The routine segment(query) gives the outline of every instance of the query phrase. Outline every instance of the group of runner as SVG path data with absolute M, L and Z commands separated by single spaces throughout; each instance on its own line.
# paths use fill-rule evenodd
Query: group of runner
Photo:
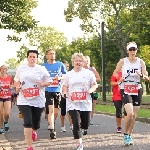
M 16 95 L 19 93 L 17 100 L 18 107 L 23 117 L 24 123 L 24 130 L 25 140 L 28 146 L 27 150 L 33 150 L 32 144 L 37 138 L 37 134 L 36 130 L 40 128 L 40 119 L 44 107 L 45 109 L 45 113 L 48 124 L 48 128 L 50 131 L 50 139 L 56 139 L 55 122 L 58 116 L 58 111 L 61 107 L 61 113 L 60 117 L 61 123 L 61 132 L 66 132 L 65 123 L 65 119 L 66 113 L 69 119 L 70 128 L 73 132 L 74 139 L 76 140 L 77 146 L 77 150 L 83 150 L 82 135 L 86 135 L 90 123 L 93 124 L 92 120 L 96 103 L 97 95 L 96 90 L 98 86 L 97 82 L 101 81 L 99 74 L 94 67 L 90 67 L 90 58 L 80 53 L 74 53 L 71 58 L 73 69 L 69 72 L 69 62 L 64 62 L 56 61 L 55 51 L 51 49 L 46 52 L 47 61 L 41 65 L 37 64 L 39 54 L 37 50 L 29 50 L 27 53 L 27 57 L 28 65 L 20 65 L 17 69 L 14 79 L 14 85 L 11 77 L 7 75 L 7 68 L 4 64 L 0 69 L 1 72 L 0 77 L 0 135 L 9 130 L 8 120 L 11 108 L 11 97 L 12 95 L 11 90 L 14 86 Z M 125 110 L 124 112 L 125 116 L 124 135 L 124 145 L 130 145 L 134 143 L 131 137 L 132 132 L 135 122 L 136 115 L 140 106 L 142 96 L 141 91 L 140 77 L 147 81 L 149 80 L 144 61 L 136 56 L 137 50 L 137 45 L 134 41 L 127 44 L 127 52 L 129 56 L 120 60 L 117 65 L 111 77 L 110 83 L 113 88 L 113 95 L 112 99 L 116 109 L 116 114 L 117 132 L 121 134 L 122 106 L 123 106 Z

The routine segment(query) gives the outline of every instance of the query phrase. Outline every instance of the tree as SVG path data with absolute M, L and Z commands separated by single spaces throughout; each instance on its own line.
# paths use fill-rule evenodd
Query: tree
M 29 41 L 29 47 L 24 44 L 19 48 L 21 49 L 17 51 L 17 56 L 19 59 L 18 61 L 20 62 L 26 58 L 26 54 L 30 47 L 31 46 L 36 46 L 40 54 L 40 59 L 42 59 L 43 61 L 46 51 L 51 48 L 57 51 L 59 49 L 60 49 L 66 45 L 67 41 L 67 40 L 62 32 L 56 31 L 54 28 L 50 27 L 35 27 L 35 28 L 26 33 L 26 37 Z
M 13 30 L 17 33 L 26 32 L 30 29 L 37 25 L 37 21 L 35 21 L 35 20 L 30 14 L 33 8 L 37 7 L 37 1 L 31 0 L 1 0 L 0 5 L 0 29 L 4 29 Z M 19 41 L 22 40 L 14 35 L 12 36 L 8 36 L 8 40 L 11 40 Z
M 15 58 L 11 58 L 9 59 L 5 62 L 5 63 L 9 69 L 13 69 L 17 68 L 19 64 L 18 62 Z
M 124 57 L 126 48 L 126 44 L 133 34 L 135 34 L 138 32 L 142 32 L 138 30 L 135 29 L 140 29 L 140 27 L 142 23 L 140 20 L 144 20 L 143 26 L 145 23 L 145 22 L 149 20 L 150 15 L 149 10 L 150 12 L 150 4 L 149 0 L 102 0 L 104 1 L 98 0 L 71 0 L 68 2 L 68 6 L 66 10 L 65 8 L 64 14 L 66 18 L 66 21 L 71 22 L 75 17 L 79 17 L 79 18 L 82 22 L 80 26 L 82 30 L 86 32 L 97 33 L 100 39 L 101 37 L 100 30 L 101 21 L 103 17 L 105 20 L 106 38 L 106 39 L 114 42 L 116 46 L 120 51 L 121 55 L 121 57 Z M 145 28 L 146 26 L 141 28 L 146 30 Z M 148 33 L 149 29 L 149 25 L 147 31 Z M 141 18 L 146 17 L 143 19 Z

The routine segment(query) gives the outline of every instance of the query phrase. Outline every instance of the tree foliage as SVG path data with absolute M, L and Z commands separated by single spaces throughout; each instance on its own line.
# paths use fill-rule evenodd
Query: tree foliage
M 40 54 L 40 59 L 44 59 L 45 54 L 47 50 L 51 48 L 57 51 L 59 49 L 65 46 L 67 41 L 67 40 L 62 32 L 56 31 L 54 28 L 50 27 L 36 27 L 28 32 L 27 31 L 26 38 L 27 38 L 29 42 L 29 46 L 28 46 L 25 44 L 23 44 L 17 52 L 17 57 L 19 58 L 19 62 L 20 62 L 26 58 L 26 54 L 30 47 L 31 46 L 36 46 Z
M 119 49 L 121 54 L 121 58 L 125 56 L 126 44 L 132 36 L 137 34 L 139 31 L 141 36 L 144 35 L 143 32 L 147 31 L 147 37 L 149 37 L 148 33 L 149 29 L 149 23 L 147 23 L 148 18 L 149 19 L 150 15 L 149 10 L 150 12 L 150 1 L 148 0 L 102 0 L 104 1 L 98 0 L 71 0 L 68 2 L 68 6 L 67 8 L 64 12 L 66 19 L 66 21 L 71 22 L 76 17 L 78 17 L 82 22 L 80 26 L 83 31 L 88 32 L 96 33 L 100 38 L 100 30 L 102 18 L 106 19 L 105 20 L 105 28 L 107 32 L 106 36 L 107 40 L 113 40 L 116 45 L 117 49 Z
M 30 29 L 37 25 L 37 21 L 30 14 L 33 8 L 37 7 L 37 1 L 33 0 L 1 0 L 0 3 L 0 29 L 4 29 L 13 30 L 17 33 L 26 32 Z M 8 40 L 14 40 L 16 41 L 21 40 L 14 35 L 12 36 L 8 36 Z
M 9 69 L 13 69 L 17 68 L 19 64 L 16 58 L 12 58 L 8 59 L 5 63 Z

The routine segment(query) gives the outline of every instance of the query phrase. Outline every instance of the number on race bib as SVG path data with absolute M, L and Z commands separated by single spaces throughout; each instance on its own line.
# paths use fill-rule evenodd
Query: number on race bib
M 71 95 L 71 100 L 74 101 L 85 101 L 86 99 L 86 92 L 72 92 Z
M 51 83 L 49 87 L 58 87 L 59 83 L 59 81 L 57 80 L 53 80 L 53 82 Z
M 35 87 L 33 88 L 29 88 L 22 90 L 23 94 L 24 97 L 28 99 L 28 98 L 31 99 L 35 97 L 39 96 L 39 88 Z
M 138 85 L 136 84 L 130 83 L 128 83 L 124 85 L 124 92 L 125 94 L 134 95 L 138 95 Z
M 4 89 L 0 91 L 0 98 L 7 99 L 7 98 L 11 98 L 11 91 L 8 89 Z

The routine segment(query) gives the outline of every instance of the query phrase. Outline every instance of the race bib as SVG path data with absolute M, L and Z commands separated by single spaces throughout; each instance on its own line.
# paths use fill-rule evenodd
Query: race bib
M 59 85 L 59 81 L 57 80 L 53 80 L 53 82 L 48 86 L 51 87 L 58 87 Z
M 27 99 L 32 99 L 38 96 L 39 96 L 39 88 L 35 87 L 31 88 L 29 88 L 22 90 L 23 96 Z
M 87 96 L 86 98 L 87 94 L 86 92 L 72 92 L 71 95 L 71 100 L 74 101 L 78 102 L 76 101 L 81 102 L 82 102 L 86 100 Z
M 8 89 L 0 89 L 0 98 L 5 99 L 11 98 L 11 91 Z
M 124 86 L 124 93 L 130 95 L 138 95 L 138 84 L 133 82 L 134 83 L 131 82 L 127 82 L 129 83 L 125 83 Z

